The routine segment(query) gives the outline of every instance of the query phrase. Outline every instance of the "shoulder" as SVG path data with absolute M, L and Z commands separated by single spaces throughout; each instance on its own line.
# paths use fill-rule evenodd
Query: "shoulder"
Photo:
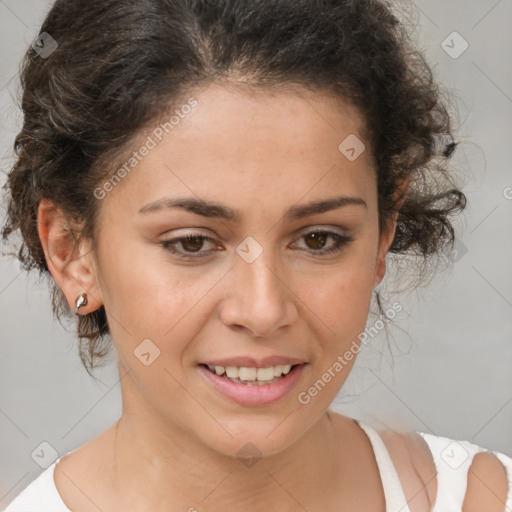
M 436 503 L 439 494 L 440 500 L 454 492 L 452 499 L 457 500 L 456 491 L 461 491 L 462 512 L 480 512 L 484 509 L 488 512 L 503 512 L 512 497 L 512 458 L 502 454 L 489 452 L 467 441 L 459 441 L 429 434 L 425 435 L 415 432 L 396 432 L 388 429 L 379 431 L 393 461 L 410 505 L 417 499 L 417 490 L 410 483 L 409 472 L 417 475 L 424 487 L 431 506 Z M 411 505 L 411 512 L 415 512 L 415 508 Z
M 30 483 L 6 508 L 4 512 L 42 512 L 46 511 L 59 512 L 68 512 L 69 510 L 62 501 L 56 489 L 53 477 L 57 460 Z
M 90 467 L 97 467 L 93 463 L 101 462 L 106 453 L 105 444 L 106 437 L 114 430 L 115 424 L 94 438 L 72 450 L 65 453 L 33 480 L 6 508 L 4 512 L 68 512 L 76 509 L 87 510 L 87 506 L 75 507 L 76 502 L 82 505 L 86 501 L 83 494 L 78 490 L 73 482 L 80 479 L 89 483 L 90 479 L 95 473 L 90 471 Z

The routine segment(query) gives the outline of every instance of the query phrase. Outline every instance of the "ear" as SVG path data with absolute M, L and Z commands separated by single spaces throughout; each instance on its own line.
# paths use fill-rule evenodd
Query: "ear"
M 103 303 L 101 292 L 99 287 L 91 241 L 87 239 L 75 240 L 67 220 L 61 208 L 48 199 L 42 199 L 38 208 L 38 232 L 49 270 L 57 284 L 64 294 L 72 310 L 76 310 L 76 300 L 81 293 L 87 293 L 87 304 L 80 308 L 80 314 L 88 314 L 99 308 Z
M 386 256 L 393 241 L 395 235 L 397 222 L 399 211 L 405 199 L 405 194 L 409 183 L 407 179 L 399 180 L 395 194 L 393 196 L 393 202 L 395 203 L 394 210 L 391 216 L 388 220 L 380 235 L 378 252 L 374 277 L 373 287 L 377 286 L 382 280 L 386 272 Z

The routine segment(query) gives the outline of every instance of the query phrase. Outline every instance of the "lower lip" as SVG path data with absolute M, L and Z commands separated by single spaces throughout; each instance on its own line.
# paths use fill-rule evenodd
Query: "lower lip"
M 296 385 L 305 367 L 305 364 L 299 364 L 291 371 L 277 382 L 267 385 L 248 385 L 232 382 L 213 373 L 203 366 L 198 366 L 199 371 L 208 379 L 219 392 L 241 405 L 249 407 L 259 406 L 274 403 L 287 395 Z

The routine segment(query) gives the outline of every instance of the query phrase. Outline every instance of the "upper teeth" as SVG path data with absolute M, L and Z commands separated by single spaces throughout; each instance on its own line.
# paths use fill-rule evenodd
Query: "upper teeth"
M 236 367 L 230 366 L 226 367 L 220 366 L 214 366 L 208 365 L 208 368 L 213 372 L 220 376 L 225 373 L 229 378 L 238 378 L 242 380 L 252 381 L 256 380 L 261 381 L 269 381 L 284 374 L 285 375 L 291 371 L 291 365 L 277 365 L 270 367 L 263 368 L 247 367 Z

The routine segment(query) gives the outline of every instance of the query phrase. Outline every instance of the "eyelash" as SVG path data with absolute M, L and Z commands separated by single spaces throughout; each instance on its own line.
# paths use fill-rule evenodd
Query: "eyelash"
M 325 256 L 340 252 L 344 247 L 354 240 L 353 237 L 326 230 L 318 229 L 307 232 L 297 239 L 298 240 L 314 234 L 320 234 L 327 235 L 327 238 L 332 238 L 335 240 L 335 244 L 331 247 L 327 249 L 313 250 L 309 250 L 316 256 Z M 192 234 L 181 237 L 162 241 L 160 244 L 164 249 L 178 255 L 181 259 L 188 260 L 197 260 L 208 256 L 208 252 L 187 253 L 183 253 L 171 247 L 187 239 L 196 238 L 209 242 L 215 242 L 212 238 L 203 235 L 195 234 Z

